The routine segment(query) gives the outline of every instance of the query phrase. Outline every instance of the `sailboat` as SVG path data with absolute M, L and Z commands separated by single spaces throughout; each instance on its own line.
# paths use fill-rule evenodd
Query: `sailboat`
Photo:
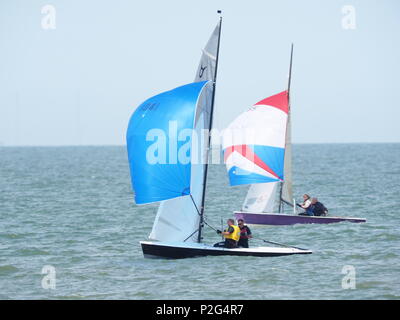
M 220 19 L 203 51 L 194 82 L 176 88 L 151 97 L 141 104 L 134 112 L 129 122 L 126 137 L 132 185 L 135 195 L 135 201 L 138 205 L 156 202 L 160 203 L 148 241 L 140 241 L 144 257 L 171 258 L 185 258 L 212 255 L 258 256 L 264 257 L 311 253 L 310 250 L 293 247 L 269 247 L 237 248 L 231 249 L 212 246 L 203 242 L 202 232 L 205 225 L 209 225 L 206 221 L 204 215 L 205 194 L 207 179 L 210 135 L 203 133 L 212 128 L 222 18 Z
M 264 99 L 258 102 L 236 118 L 223 132 L 223 147 L 224 157 L 231 185 L 250 185 L 249 189 L 241 210 L 234 212 L 236 219 L 242 219 L 249 224 L 272 225 L 284 225 L 316 223 L 321 224 L 333 223 L 345 221 L 358 223 L 367 221 L 363 218 L 323 216 L 312 216 L 298 215 L 292 189 L 292 159 L 290 91 L 293 54 L 293 43 L 291 49 L 288 86 L 286 90 Z M 284 213 L 285 206 L 293 208 L 293 214 Z

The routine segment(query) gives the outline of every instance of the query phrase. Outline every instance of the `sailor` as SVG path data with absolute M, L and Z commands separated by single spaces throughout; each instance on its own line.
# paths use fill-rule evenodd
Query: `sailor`
M 312 211 L 315 216 L 326 216 L 328 213 L 328 209 L 320 202 L 319 202 L 317 198 L 312 198 L 311 203 Z
M 233 219 L 229 219 L 227 220 L 228 228 L 223 231 L 217 230 L 217 234 L 222 234 L 226 240 L 223 242 L 223 246 L 227 248 L 237 248 L 237 243 L 240 238 L 240 230 L 238 226 L 236 226 Z M 218 243 L 213 246 L 221 246 L 221 243 Z
M 244 224 L 244 220 L 242 219 L 238 219 L 238 226 L 240 230 L 240 238 L 238 242 L 238 246 L 241 247 L 245 248 L 249 248 L 248 239 L 252 238 L 252 234 L 250 228 L 246 225 Z
M 309 195 L 308 194 L 304 194 L 303 197 L 303 203 L 299 206 L 304 209 L 305 209 L 305 212 L 300 213 L 299 215 L 307 215 L 312 216 L 313 214 L 311 203 L 311 199 Z

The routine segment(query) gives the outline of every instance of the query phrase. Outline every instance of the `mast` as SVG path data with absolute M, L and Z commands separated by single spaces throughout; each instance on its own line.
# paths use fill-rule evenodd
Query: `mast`
M 289 67 L 288 87 L 288 100 L 289 112 L 290 110 L 290 95 L 291 79 L 292 68 L 293 52 L 293 42 L 291 45 L 290 66 Z
M 210 112 L 210 118 L 208 132 L 209 135 L 208 140 L 208 144 L 206 152 L 206 157 L 205 170 L 203 180 L 203 189 L 201 205 L 200 212 L 200 216 L 198 232 L 198 242 L 201 242 L 202 238 L 202 229 L 204 225 L 204 211 L 205 197 L 207 178 L 208 170 L 209 152 L 211 140 L 211 135 L 210 133 L 212 128 L 213 116 L 215 97 L 216 86 L 217 74 L 219 54 L 220 42 L 221 31 L 222 23 L 222 17 L 220 14 L 219 29 L 216 59 L 216 63 L 213 80 L 213 89 L 211 105 Z M 221 14 L 220 9 L 216 13 Z
M 290 96 L 291 78 L 292 70 L 293 50 L 293 44 L 292 42 L 291 47 L 290 61 L 289 68 L 288 83 L 287 87 L 288 103 L 288 111 L 287 124 L 286 135 L 287 135 L 290 116 L 291 111 L 290 104 Z M 279 213 L 283 212 L 283 207 L 285 202 L 286 204 L 292 205 L 291 203 L 287 203 L 283 198 L 282 200 L 283 184 L 283 180 L 280 184 L 279 199 Z M 286 150 L 286 142 L 285 144 L 285 152 Z

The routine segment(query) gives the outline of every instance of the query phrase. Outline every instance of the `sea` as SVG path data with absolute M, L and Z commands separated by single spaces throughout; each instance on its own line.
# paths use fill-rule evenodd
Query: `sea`
M 304 192 L 316 197 L 329 209 L 330 215 L 361 217 L 367 219 L 366 223 L 339 223 L 327 225 L 250 226 L 256 239 L 251 240 L 251 246 L 265 245 L 260 239 L 311 249 L 314 254 L 277 257 L 203 257 L 177 260 L 145 259 L 138 241 L 147 240 L 155 217 L 157 204 L 135 206 L 130 180 L 126 149 L 122 146 L 54 147 L 0 147 L 0 299 L 258 299 L 400 299 L 400 144 L 294 144 L 293 149 L 293 172 L 294 192 L 299 202 Z M 247 190 L 247 186 L 229 187 L 225 166 L 221 165 L 210 165 L 206 197 L 206 220 L 212 227 L 219 228 L 222 220 L 232 217 L 234 210 L 240 209 Z M 204 230 L 204 241 L 211 244 L 220 241 L 220 236 L 207 226 Z

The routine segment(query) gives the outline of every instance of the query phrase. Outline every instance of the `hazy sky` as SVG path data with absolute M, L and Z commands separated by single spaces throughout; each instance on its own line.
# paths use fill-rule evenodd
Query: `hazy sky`
M 290 44 L 294 42 L 294 55 L 292 85 L 292 135 L 294 143 L 329 142 L 400 142 L 400 78 L 400 1 L 396 0 L 336 0 L 236 1 L 232 0 L 98 1 L 56 0 L 52 1 L 0 0 L 0 145 L 83 145 L 124 144 L 127 123 L 136 106 L 153 95 L 193 81 L 203 47 L 218 21 L 217 9 L 223 10 L 223 20 L 215 112 L 215 126 L 222 128 L 248 107 L 261 99 L 286 89 Z M 52 5 L 55 10 L 55 21 L 50 18 L 47 5 Z

